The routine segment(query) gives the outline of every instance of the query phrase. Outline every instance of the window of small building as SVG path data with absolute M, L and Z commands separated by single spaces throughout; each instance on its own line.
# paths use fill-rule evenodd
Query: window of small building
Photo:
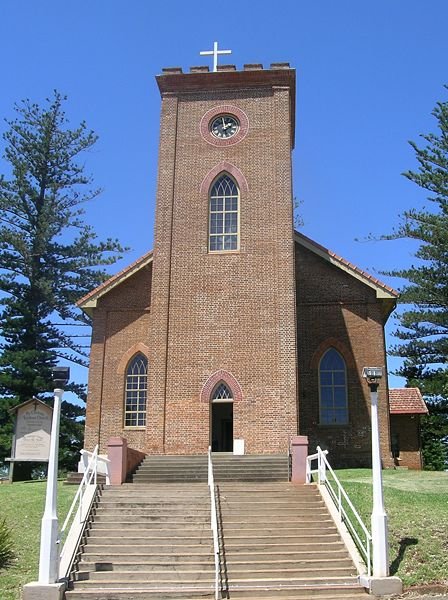
M 147 359 L 144 355 L 139 353 L 132 358 L 129 364 L 126 372 L 125 391 L 125 414 L 124 423 L 126 427 L 140 427 L 146 425 L 147 384 L 148 363 Z
M 320 418 L 320 424 L 325 425 L 342 425 L 348 423 L 347 384 L 345 361 L 339 352 L 333 348 L 329 348 L 325 353 L 321 359 L 319 367 Z
M 228 175 L 224 174 L 215 181 L 210 191 L 209 206 L 209 252 L 224 251 L 238 250 L 239 220 L 239 192 L 238 187 L 234 180 Z

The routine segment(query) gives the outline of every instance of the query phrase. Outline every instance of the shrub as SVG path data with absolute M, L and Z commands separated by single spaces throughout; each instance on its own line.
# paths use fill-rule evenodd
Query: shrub
M 0 568 L 5 566 L 11 561 L 14 556 L 14 549 L 13 545 L 12 532 L 7 523 L 4 517 L 0 522 Z

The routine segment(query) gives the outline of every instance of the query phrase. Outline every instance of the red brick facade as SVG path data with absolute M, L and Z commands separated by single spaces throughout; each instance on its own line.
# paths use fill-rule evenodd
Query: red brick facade
M 309 435 L 312 448 L 317 444 L 330 449 L 332 463 L 369 464 L 370 435 L 368 390 L 360 375 L 364 365 L 385 366 L 384 324 L 394 304 L 394 292 L 309 240 L 293 233 L 292 208 L 291 153 L 294 134 L 295 71 L 281 68 L 266 71 L 166 74 L 158 78 L 162 101 L 154 254 L 140 265 L 105 284 L 79 303 L 94 316 L 86 428 L 86 448 L 99 441 L 103 450 L 110 436 L 123 435 L 131 447 L 149 453 L 184 454 L 205 453 L 211 439 L 211 396 L 219 381 L 226 383 L 233 397 L 233 439 L 244 439 L 247 454 L 286 452 L 291 435 Z M 208 213 L 210 184 L 223 171 L 233 176 L 240 189 L 239 246 L 237 251 L 208 252 Z M 346 363 L 349 417 L 348 425 L 320 426 L 318 373 L 320 357 L 330 347 L 336 348 Z M 124 382 L 127 363 L 137 351 L 147 355 L 149 368 L 146 428 L 124 428 Z M 210 143 L 204 121 L 222 112 L 231 113 L 233 107 L 244 127 L 236 143 Z M 386 383 L 380 387 L 381 446 L 384 463 L 390 464 L 389 416 Z

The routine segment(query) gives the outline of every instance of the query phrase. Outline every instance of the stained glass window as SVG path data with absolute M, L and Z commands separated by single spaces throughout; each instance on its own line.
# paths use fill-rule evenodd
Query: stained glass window
M 209 251 L 219 251 L 238 250 L 239 193 L 237 185 L 229 175 L 225 174 L 216 180 L 211 189 L 210 196 L 209 215 Z
M 136 354 L 130 362 L 126 373 L 125 394 L 125 426 L 146 426 L 146 420 L 147 386 L 147 379 L 148 365 L 147 358 L 141 354 Z

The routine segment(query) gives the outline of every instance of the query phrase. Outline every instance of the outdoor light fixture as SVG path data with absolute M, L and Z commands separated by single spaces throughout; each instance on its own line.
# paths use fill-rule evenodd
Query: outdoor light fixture
M 363 378 L 367 379 L 369 381 L 367 382 L 373 381 L 377 382 L 379 380 L 383 377 L 383 371 L 382 367 L 364 367 L 362 373 Z
M 55 388 L 63 389 L 68 382 L 70 377 L 70 367 L 54 367 L 52 370 L 52 377 L 53 383 Z

